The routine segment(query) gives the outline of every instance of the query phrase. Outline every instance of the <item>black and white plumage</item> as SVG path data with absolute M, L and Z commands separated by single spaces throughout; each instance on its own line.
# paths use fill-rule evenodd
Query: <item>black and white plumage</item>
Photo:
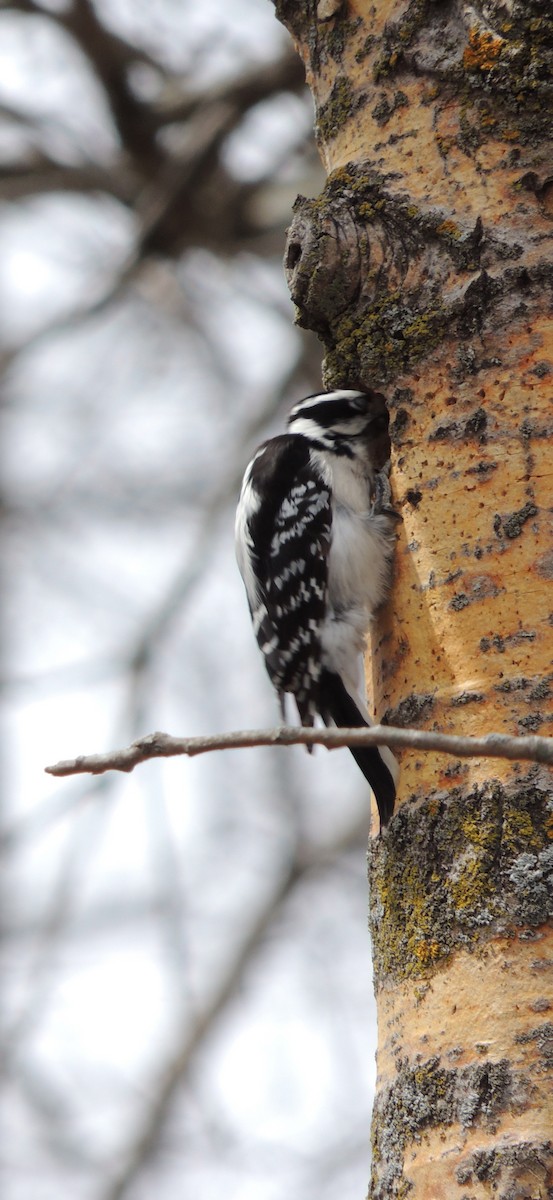
M 237 559 L 244 583 L 256 636 L 284 715 L 285 693 L 293 694 L 303 726 L 312 726 L 316 715 L 339 726 L 362 727 L 371 723 L 364 703 L 363 656 L 367 631 L 372 615 L 385 599 L 390 583 L 397 515 L 392 508 L 388 472 L 388 417 L 384 397 L 378 393 L 341 390 L 307 397 L 294 406 L 288 419 L 288 432 L 261 444 L 246 470 L 236 516 Z M 388 747 L 363 747 L 351 751 L 375 794 L 382 826 L 388 822 L 393 812 L 399 767 Z

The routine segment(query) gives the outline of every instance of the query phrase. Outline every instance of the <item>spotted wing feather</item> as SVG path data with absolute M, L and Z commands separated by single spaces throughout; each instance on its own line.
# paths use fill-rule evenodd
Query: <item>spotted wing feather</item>
M 258 642 L 264 656 L 268 673 L 283 705 L 285 692 L 294 695 L 302 723 L 311 725 L 318 709 L 321 672 L 321 628 L 325 613 L 328 579 L 328 558 L 332 517 L 329 488 L 311 461 L 305 439 L 284 435 L 271 440 L 253 462 L 251 481 L 255 489 L 256 473 L 263 476 L 265 494 L 271 497 L 270 505 L 264 504 L 252 520 L 252 541 L 256 548 L 255 572 L 257 583 L 256 603 L 252 607 L 252 616 Z

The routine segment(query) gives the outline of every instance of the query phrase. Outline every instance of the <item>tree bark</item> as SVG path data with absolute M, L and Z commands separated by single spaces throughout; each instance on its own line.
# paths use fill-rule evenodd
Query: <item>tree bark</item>
M 393 595 L 373 638 L 371 669 L 375 709 L 391 723 L 458 733 L 552 731 L 553 579 L 551 454 L 553 374 L 553 17 L 543 0 L 490 0 L 472 5 L 436 0 L 352 0 L 280 0 L 275 8 L 296 42 L 315 101 L 317 136 L 329 180 L 317 200 L 297 199 L 284 262 L 300 323 L 318 332 L 325 348 L 324 384 L 380 388 L 390 399 L 394 498 L 402 514 Z M 410 752 L 403 755 L 398 811 L 385 835 L 370 840 L 371 923 L 379 1020 L 378 1079 L 373 1119 L 371 1200 L 395 1197 L 543 1200 L 553 1197 L 553 790 L 548 769 L 476 760 L 466 763 Z

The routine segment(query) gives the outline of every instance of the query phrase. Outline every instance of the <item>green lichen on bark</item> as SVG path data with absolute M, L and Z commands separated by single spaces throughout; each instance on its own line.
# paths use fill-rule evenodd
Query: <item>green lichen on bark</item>
M 423 251 L 429 242 L 435 243 L 458 270 L 476 271 L 479 266 L 483 233 L 482 221 L 478 219 L 472 228 L 465 230 L 450 219 L 445 218 L 438 210 L 424 211 L 416 206 L 410 197 L 391 190 L 387 176 L 358 163 L 350 162 L 329 174 L 324 190 L 315 202 L 320 209 L 332 208 L 335 203 L 348 202 L 361 228 L 374 222 L 381 223 L 391 242 L 395 240 L 400 243 L 405 259 Z
M 382 385 L 434 350 L 461 313 L 472 325 L 479 325 L 474 314 L 489 302 L 495 285 L 489 280 L 479 288 L 467 289 L 466 301 L 444 304 L 439 283 L 452 273 L 469 272 L 472 276 L 479 266 L 483 234 L 482 220 L 464 229 L 436 210 L 422 211 L 408 197 L 392 192 L 386 177 L 352 162 L 332 173 L 321 195 L 315 200 L 301 203 L 311 205 L 312 221 L 333 221 L 338 230 L 346 217 L 364 273 L 353 293 L 343 299 L 336 293 L 333 312 L 325 296 L 324 320 L 312 289 L 304 288 L 312 302 L 300 303 L 297 320 L 301 324 L 318 332 L 326 347 L 325 381 L 328 388 L 348 380 L 378 380 Z M 359 100 L 350 89 L 336 95 L 339 119 Z M 419 282 L 408 291 L 401 286 L 413 262 L 421 264 Z M 378 256 L 372 263 L 372 244 L 386 247 L 386 270 Z M 427 255 L 432 256 L 435 270 L 432 284 L 423 264 Z M 332 106 L 323 116 L 330 121 L 336 117 Z M 314 250 L 324 253 L 323 243 L 317 243 Z M 397 286 L 390 286 L 392 274 Z
M 460 380 L 474 371 L 475 352 L 469 343 L 521 322 L 533 307 L 543 308 L 546 291 L 553 290 L 553 264 L 545 260 L 531 267 L 512 263 L 522 255 L 521 247 L 479 218 L 463 226 L 437 209 L 418 207 L 408 195 L 397 192 L 394 179 L 364 164 L 349 163 L 332 172 L 320 197 L 307 201 L 301 196 L 297 202 L 305 211 L 299 237 L 292 227 L 285 263 L 294 300 L 297 306 L 297 323 L 318 333 L 325 347 L 324 386 L 385 386 L 400 374 L 406 372 L 444 343 L 450 334 L 462 343 L 456 377 Z M 342 119 L 359 100 L 342 76 L 335 95 L 337 114 L 331 106 L 325 116 L 329 122 Z
M 355 92 L 348 77 L 344 75 L 337 77 L 334 83 L 328 99 L 316 112 L 316 136 L 328 142 L 336 137 L 347 120 L 367 103 L 368 96 L 366 92 Z
M 371 915 L 375 984 L 427 975 L 457 947 L 473 949 L 495 935 L 514 936 L 523 928 L 531 931 L 553 916 L 553 791 L 548 792 L 535 771 L 529 777 L 507 787 L 499 782 L 471 789 L 455 788 L 447 795 L 439 793 L 417 805 L 403 804 L 384 836 L 372 842 L 369 853 Z
M 335 62 L 341 63 L 346 46 L 362 24 L 362 17 L 351 18 L 347 17 L 347 4 L 343 9 L 339 10 L 331 21 L 319 26 L 320 59 L 326 56 L 332 57 Z
M 368 57 L 377 42 L 377 37 L 373 34 L 368 34 L 363 40 L 355 55 L 356 62 L 360 64 Z
M 393 115 L 399 108 L 408 107 L 409 103 L 407 96 L 400 90 L 396 90 L 390 99 L 385 93 L 381 93 L 377 102 L 371 113 L 377 124 L 382 127 L 388 124 Z
M 275 0 L 276 16 L 289 31 L 294 39 L 302 44 L 307 51 L 312 70 L 316 71 L 331 58 L 337 63 L 341 63 L 346 47 L 363 24 L 361 16 L 350 17 L 348 13 L 348 6 L 345 2 L 328 21 L 319 19 L 317 11 L 317 0 Z
M 317 0 L 274 0 L 275 14 L 278 20 L 289 30 L 293 37 L 299 40 L 304 36 L 310 27 L 316 25 L 316 18 Z
M 368 379 L 376 377 L 385 380 L 396 376 L 439 344 L 446 332 L 450 317 L 446 308 L 439 303 L 421 312 L 415 305 L 410 306 L 402 292 L 397 291 L 373 304 L 361 317 L 346 315 L 339 321 L 335 329 L 336 346 L 328 353 L 325 363 L 326 377 L 330 387 L 334 379 L 343 378 L 353 362 L 357 364 L 359 377 Z
M 328 389 L 348 382 L 384 386 L 445 343 L 450 331 L 465 344 L 487 332 L 505 328 L 521 319 L 520 296 L 523 292 L 526 306 L 542 306 L 545 292 L 553 287 L 553 265 L 545 261 L 530 268 L 509 265 L 521 252 L 519 246 L 500 239 L 480 218 L 468 228 L 460 226 L 436 210 L 420 210 L 409 198 L 394 191 L 387 177 L 363 165 L 349 163 L 332 173 L 321 196 L 312 203 L 315 212 L 334 217 L 337 228 L 347 212 L 361 267 L 349 300 L 338 298 L 333 312 L 325 302 L 325 317 L 321 322 L 316 305 L 300 307 L 297 322 L 318 332 L 325 346 L 324 380 Z M 454 278 L 460 284 L 453 293 L 446 285 Z
M 387 22 L 382 39 L 381 51 L 373 66 L 373 75 L 375 82 L 381 81 L 403 65 L 403 55 L 419 33 L 429 22 L 435 7 L 430 0 L 411 0 L 406 11 L 397 22 Z

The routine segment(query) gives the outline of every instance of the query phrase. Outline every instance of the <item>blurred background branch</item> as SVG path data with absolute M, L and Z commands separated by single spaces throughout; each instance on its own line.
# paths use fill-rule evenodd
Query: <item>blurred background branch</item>
M 67 1191 L 74 1199 L 219 1194 L 267 1200 L 363 1194 L 368 1173 L 367 1122 L 372 1086 L 372 1001 L 366 920 L 365 844 L 369 821 L 366 788 L 349 758 L 267 750 L 191 763 L 151 762 L 138 774 L 60 785 L 43 774 L 43 763 L 79 750 L 83 727 L 100 750 L 133 740 L 159 725 L 198 732 L 274 721 L 273 698 L 257 654 L 232 548 L 233 509 L 242 472 L 255 443 L 276 430 L 291 402 L 320 386 L 320 351 L 314 338 L 296 329 L 280 263 L 295 193 L 317 194 L 323 178 L 312 136 L 312 107 L 299 61 L 265 0 L 188 2 L 134 0 L 15 0 L 0 4 L 0 404 L 3 452 L 2 517 L 5 594 L 1 694 L 6 748 L 0 841 L 3 866 L 1 1075 L 4 1126 L 0 1149 L 5 1200 L 47 1200 Z

